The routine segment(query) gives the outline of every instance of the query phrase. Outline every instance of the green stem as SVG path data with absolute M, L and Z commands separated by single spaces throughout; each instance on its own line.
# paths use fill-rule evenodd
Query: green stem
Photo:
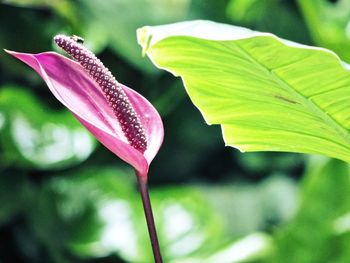
M 149 234 L 151 242 L 153 252 L 155 263 L 161 263 L 163 262 L 161 254 L 158 240 L 157 235 L 156 228 L 155 224 L 150 200 L 149 195 L 147 179 L 137 174 L 138 183 L 143 205 L 146 220 Z

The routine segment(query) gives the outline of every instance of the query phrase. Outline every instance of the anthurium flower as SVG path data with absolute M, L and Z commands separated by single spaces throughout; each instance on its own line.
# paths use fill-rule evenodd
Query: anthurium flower
M 152 246 L 155 262 L 162 263 L 162 261 L 148 190 L 147 178 L 149 166 L 159 149 L 163 140 L 163 127 L 161 119 L 155 108 L 143 97 L 133 90 L 119 83 L 110 72 L 95 55 L 83 46 L 83 40 L 75 36 L 71 37 L 59 35 L 54 38 L 57 45 L 70 55 L 74 61 L 54 52 L 46 52 L 38 54 L 21 53 L 12 51 L 6 51 L 31 67 L 42 77 L 55 97 L 70 110 L 81 123 L 104 145 L 116 155 L 134 167 L 138 178 L 139 187 Z
M 94 55 L 83 46 L 80 39 L 59 35 L 55 39 L 56 44 L 73 57 L 74 61 L 54 52 L 47 52 L 36 54 L 22 53 L 11 51 L 6 51 L 31 67 L 42 77 L 55 97 L 72 112 L 79 121 L 105 146 L 117 156 L 134 167 L 139 177 L 147 179 L 149 166 L 161 146 L 163 139 L 163 127 L 161 119 L 155 108 L 142 96 L 135 91 L 117 82 L 108 69 Z

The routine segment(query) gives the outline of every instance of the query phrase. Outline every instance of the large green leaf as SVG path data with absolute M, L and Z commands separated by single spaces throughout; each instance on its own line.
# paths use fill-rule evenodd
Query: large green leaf
M 332 52 L 324 49 L 307 46 L 281 39 L 271 34 L 252 31 L 248 29 L 206 21 L 193 21 L 154 27 L 145 27 L 138 30 L 138 39 L 147 54 L 158 67 L 165 69 L 182 78 L 186 89 L 193 102 L 199 108 L 208 124 L 221 124 L 225 143 L 244 151 L 286 151 L 323 154 L 350 162 L 350 138 L 349 134 L 350 124 L 350 74 L 346 65 Z

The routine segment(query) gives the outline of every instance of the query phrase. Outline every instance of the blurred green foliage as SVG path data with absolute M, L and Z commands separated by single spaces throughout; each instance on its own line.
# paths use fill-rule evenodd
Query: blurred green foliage
M 337 160 L 329 160 L 317 157 L 310 161 L 308 168 L 302 183 L 302 196 L 300 202 L 299 210 L 292 221 L 283 228 L 277 231 L 276 240 L 276 254 L 270 262 L 330 262 L 348 262 L 350 254 L 349 251 L 350 237 L 349 233 L 350 227 L 350 219 L 349 215 L 350 207 L 349 165 Z
M 18 167 L 27 167 L 41 169 L 52 169 L 61 167 L 65 168 L 82 162 L 92 153 L 95 147 L 96 143 L 92 137 L 69 112 L 65 111 L 61 112 L 48 110 L 28 91 L 15 86 L 3 86 L 0 92 L 0 103 L 1 107 L 0 114 L 2 120 L 0 141 L 2 141 L 3 149 L 2 161 Z
M 298 0 L 299 6 L 307 24 L 311 36 L 317 45 L 333 50 L 345 61 L 349 63 L 350 61 L 349 41 L 350 37 L 350 25 L 349 21 L 350 13 L 350 2 L 346 0 L 340 0 L 335 4 L 330 1 L 316 0 L 311 1 L 305 0 Z
M 312 0 L 308 1 L 272 0 L 220 0 L 216 1 L 186 0 L 89 1 L 5 0 L 0 5 L 0 47 L 25 52 L 39 52 L 56 49 L 51 42 L 56 33 L 78 34 L 85 38 L 87 46 L 94 50 L 121 82 L 139 91 L 156 106 L 163 118 L 165 126 L 165 140 L 160 152 L 152 164 L 150 172 L 151 196 L 165 262 L 296 262 L 300 263 L 349 262 L 350 197 L 348 165 L 339 161 L 286 153 L 240 153 L 236 150 L 224 147 L 219 127 L 207 126 L 184 92 L 179 80 L 154 68 L 142 55 L 136 41 L 136 28 L 145 25 L 153 25 L 191 19 L 206 19 L 246 26 L 257 30 L 268 31 L 290 40 L 331 48 L 347 61 L 349 49 L 347 1 Z M 147 230 L 132 170 L 103 147 L 96 147 L 97 143 L 70 114 L 55 99 L 36 74 L 0 50 L 0 262 L 64 262 L 152 262 Z

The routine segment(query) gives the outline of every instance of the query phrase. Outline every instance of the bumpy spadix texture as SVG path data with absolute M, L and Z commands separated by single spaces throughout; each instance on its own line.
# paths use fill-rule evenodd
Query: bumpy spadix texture
M 139 118 L 122 87 L 111 73 L 96 56 L 73 38 L 62 35 L 57 35 L 54 39 L 57 45 L 65 51 L 85 69 L 101 88 L 109 104 L 113 109 L 113 111 L 119 122 L 122 130 L 124 134 L 131 146 L 143 153 L 147 147 L 147 141 L 144 129 L 142 126 Z

